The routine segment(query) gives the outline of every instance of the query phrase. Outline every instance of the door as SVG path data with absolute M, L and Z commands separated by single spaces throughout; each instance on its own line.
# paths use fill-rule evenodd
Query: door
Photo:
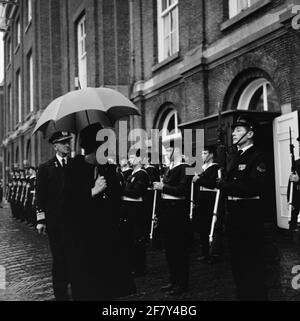
M 295 159 L 299 158 L 299 145 L 296 139 L 299 135 L 298 120 L 298 111 L 297 111 L 280 116 L 274 119 L 273 124 L 274 150 L 275 172 L 276 195 L 277 223 L 278 227 L 288 229 L 289 215 L 287 197 L 287 188 L 288 180 L 291 170 L 291 161 L 289 145 L 289 128 L 291 128 L 292 138 L 292 142 L 295 148 L 294 149 Z

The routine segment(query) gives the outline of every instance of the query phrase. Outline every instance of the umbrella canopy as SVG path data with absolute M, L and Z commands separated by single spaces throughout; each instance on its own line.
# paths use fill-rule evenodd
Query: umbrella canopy
M 121 118 L 131 115 L 140 115 L 137 107 L 127 98 L 116 90 L 101 87 L 99 88 L 89 88 L 73 91 L 57 98 L 50 103 L 44 111 L 37 123 L 33 132 L 42 131 L 44 136 L 48 136 L 55 131 L 67 130 L 76 133 L 80 132 L 83 128 L 95 123 L 99 123 L 104 127 L 112 127 L 115 122 Z

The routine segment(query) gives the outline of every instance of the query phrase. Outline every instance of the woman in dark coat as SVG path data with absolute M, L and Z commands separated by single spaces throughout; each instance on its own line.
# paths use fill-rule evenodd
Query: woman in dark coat
M 77 156 L 69 162 L 65 174 L 65 186 L 63 223 L 65 227 L 65 240 L 68 256 L 72 294 L 74 300 L 85 301 L 96 301 L 109 300 L 135 293 L 135 285 L 128 264 L 128 258 L 124 257 L 125 250 L 121 241 L 119 232 L 121 188 L 115 164 L 99 165 L 96 160 L 96 151 L 100 144 L 96 140 L 96 133 L 102 127 L 98 124 L 83 130 L 80 135 L 81 141 L 81 147 L 85 149 L 86 156 Z

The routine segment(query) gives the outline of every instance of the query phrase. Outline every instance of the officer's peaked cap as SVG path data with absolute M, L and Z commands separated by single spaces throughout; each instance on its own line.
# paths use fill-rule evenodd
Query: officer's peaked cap
M 241 126 L 247 128 L 249 130 L 255 131 L 256 127 L 256 121 L 255 123 L 254 119 L 247 115 L 240 115 L 236 120 L 231 127 L 233 131 L 235 127 Z
M 52 135 L 49 140 L 49 143 L 53 144 L 62 142 L 68 140 L 70 140 L 72 137 L 70 133 L 66 131 L 59 131 L 61 132 L 57 132 Z

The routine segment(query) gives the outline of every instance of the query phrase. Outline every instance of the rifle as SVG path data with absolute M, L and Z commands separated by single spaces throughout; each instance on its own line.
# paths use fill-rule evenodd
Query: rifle
M 290 128 L 289 126 L 289 138 L 290 142 L 289 147 L 290 147 L 291 163 L 291 173 L 295 173 L 295 161 L 294 150 L 294 146 L 292 142 L 291 126 Z M 290 181 L 289 198 L 289 216 L 291 219 L 292 210 L 293 192 L 294 182 Z
M 221 106 L 219 102 L 218 104 L 218 130 L 217 128 L 218 136 L 218 161 L 220 168 L 218 171 L 218 178 L 220 179 L 224 176 L 224 172 L 226 167 L 226 152 L 225 139 L 225 135 L 221 122 Z M 212 244 L 215 227 L 218 217 L 219 211 L 219 207 L 221 196 L 220 198 L 221 190 L 217 189 L 215 201 L 211 226 L 209 238 L 210 244 Z
M 154 193 L 153 204 L 152 213 L 151 224 L 150 237 L 150 241 L 152 241 L 153 237 L 153 235 L 155 219 L 156 204 L 157 200 L 157 190 L 155 190 Z
M 194 205 L 193 207 L 194 203 L 194 184 L 192 179 L 191 186 L 190 201 L 190 211 L 189 215 L 190 221 L 192 221 L 193 209 Z
M 151 225 L 150 234 L 150 241 L 152 241 L 153 237 L 154 227 L 156 220 L 156 213 L 157 201 L 157 197 L 158 191 L 156 190 L 154 190 L 153 204 L 152 211 Z M 160 182 L 164 181 L 163 180 L 163 176 L 161 174 L 160 176 Z

